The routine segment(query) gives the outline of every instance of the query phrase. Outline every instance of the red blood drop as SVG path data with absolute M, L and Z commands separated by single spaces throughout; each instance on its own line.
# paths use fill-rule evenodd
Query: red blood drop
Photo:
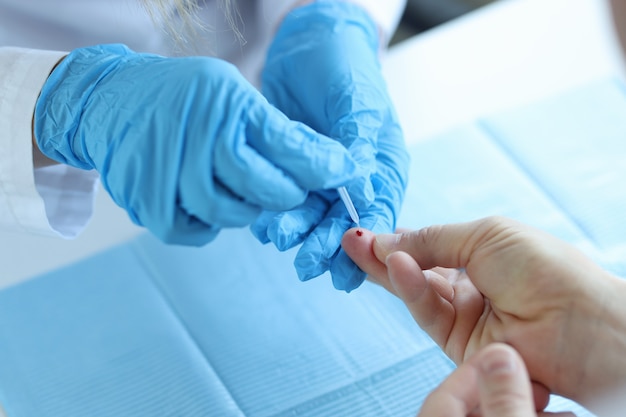
M 363 234 L 364 233 L 360 230 L 357 230 L 356 232 L 357 236 L 362 236 Z

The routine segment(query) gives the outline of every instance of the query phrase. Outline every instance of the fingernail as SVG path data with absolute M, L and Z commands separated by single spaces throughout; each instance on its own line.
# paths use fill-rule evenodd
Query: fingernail
M 393 251 L 397 245 L 400 238 L 400 234 L 380 234 L 376 236 L 376 243 L 379 247 L 382 250 L 386 253 L 389 253 Z

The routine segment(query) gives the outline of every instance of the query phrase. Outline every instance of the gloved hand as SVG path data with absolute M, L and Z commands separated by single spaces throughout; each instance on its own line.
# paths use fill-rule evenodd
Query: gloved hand
M 285 17 L 268 52 L 266 65 L 262 74 L 262 90 L 265 96 L 291 119 L 302 121 L 317 131 L 336 139 L 351 151 L 360 166 L 365 168 L 367 174 L 349 185 L 348 190 L 361 217 L 361 226 L 379 233 L 393 231 L 406 187 L 409 160 L 400 126 L 382 76 L 378 57 L 379 47 L 378 30 L 368 14 L 356 5 L 341 1 L 317 1 L 309 5 L 295 9 Z M 263 242 L 271 241 L 282 251 L 304 242 L 296 256 L 295 264 L 300 280 L 307 280 L 320 275 L 330 269 L 334 286 L 338 289 L 350 291 L 361 284 L 366 275 L 341 251 L 340 244 L 343 233 L 353 225 L 335 190 L 311 194 L 304 205 L 287 212 L 265 212 L 252 226 L 253 233 Z
M 221 60 L 209 58 L 169 58 L 148 54 L 138 54 L 121 45 L 103 45 L 72 51 L 54 70 L 45 84 L 36 105 L 34 127 L 37 144 L 45 155 L 60 162 L 84 169 L 97 169 L 103 184 L 116 203 L 126 210 L 134 222 L 146 227 L 165 242 L 195 245 L 202 245 L 214 238 L 220 228 L 249 225 L 263 209 L 288 210 L 304 202 L 310 190 L 333 188 L 353 180 L 358 174 L 357 165 L 346 149 L 335 141 L 316 133 L 301 123 L 291 121 L 267 102 L 265 98 L 247 82 L 233 66 Z

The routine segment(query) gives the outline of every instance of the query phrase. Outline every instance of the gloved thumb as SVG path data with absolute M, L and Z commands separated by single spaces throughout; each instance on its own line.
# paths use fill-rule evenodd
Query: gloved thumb
M 525 365 L 519 354 L 510 346 L 503 344 L 492 344 L 480 351 L 474 359 L 479 370 L 478 381 L 481 413 L 483 417 L 536 417 L 531 385 Z

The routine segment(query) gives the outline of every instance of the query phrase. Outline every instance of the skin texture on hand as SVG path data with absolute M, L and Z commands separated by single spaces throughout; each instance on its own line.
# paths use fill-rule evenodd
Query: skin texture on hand
M 508 219 L 488 218 L 474 222 L 432 227 L 402 234 L 376 236 L 361 228 L 359 237 L 353 228 L 345 234 L 342 243 L 344 250 L 375 281 L 403 300 L 416 320 L 457 364 L 461 364 L 481 348 L 493 342 L 501 342 L 511 345 L 522 355 L 534 384 L 537 409 L 541 409 L 549 391 L 585 404 L 596 395 L 626 380 L 626 315 L 624 299 L 626 293 L 625 282 L 610 275 L 574 248 L 549 235 Z
M 551 414 L 545 413 L 537 413 L 534 408 L 531 387 L 527 371 L 522 359 L 516 351 L 508 345 L 495 343 L 483 348 L 456 369 L 446 380 L 427 397 L 417 417 L 464 417 L 469 416 L 496 417 L 511 417 L 564 416 L 575 416 L 570 413 Z

